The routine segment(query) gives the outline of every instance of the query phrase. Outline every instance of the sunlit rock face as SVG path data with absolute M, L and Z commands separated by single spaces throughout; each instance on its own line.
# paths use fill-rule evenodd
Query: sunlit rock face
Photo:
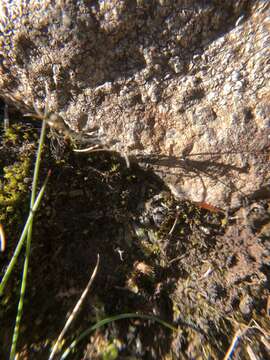
M 42 109 L 46 101 L 50 110 L 61 117 L 74 130 L 87 133 L 95 127 L 100 142 L 107 148 L 135 156 L 141 164 L 150 166 L 171 188 L 178 197 L 205 202 L 222 207 L 236 206 L 245 195 L 253 194 L 269 183 L 270 106 L 269 101 L 269 48 L 270 40 L 269 27 L 270 5 L 268 1 L 242 0 L 180 0 L 168 0 L 44 1 L 1 0 L 0 13 L 0 96 L 25 112 L 33 111 L 33 104 Z

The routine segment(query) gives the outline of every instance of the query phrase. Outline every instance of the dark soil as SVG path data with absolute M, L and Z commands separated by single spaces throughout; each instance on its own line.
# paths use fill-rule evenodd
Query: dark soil
M 232 359 L 249 359 L 249 346 L 259 359 L 267 359 L 270 326 L 268 309 L 270 276 L 270 192 L 267 188 L 259 195 L 243 199 L 243 206 L 233 212 L 225 212 L 204 203 L 178 202 L 157 176 L 133 164 L 127 169 L 126 162 L 115 154 L 93 154 L 85 155 L 73 153 L 67 140 L 50 135 L 44 153 L 42 167 L 42 179 L 50 168 L 52 173 L 41 208 L 35 219 L 29 278 L 19 345 L 19 359 L 48 359 L 50 349 L 60 333 L 70 313 L 88 282 L 100 253 L 100 266 L 94 283 L 78 316 L 67 333 L 64 348 L 87 328 L 99 320 L 109 316 L 129 312 L 154 315 L 174 325 L 178 330 L 174 332 L 149 320 L 133 319 L 114 322 L 94 332 L 78 345 L 75 352 L 69 356 L 74 359 L 223 359 L 238 329 L 242 330 L 253 318 L 261 327 L 265 334 L 256 329 L 251 329 L 248 334 L 243 336 L 234 348 Z M 7 238 L 7 250 L 0 254 L 0 263 L 2 276 L 14 249 L 27 214 L 34 155 L 36 150 L 38 130 L 24 123 L 15 127 L 16 136 L 8 138 L 2 133 L 0 153 L 0 162 L 2 170 L 1 191 L 6 197 L 7 181 L 4 177 L 4 167 L 22 163 L 26 157 L 32 160 L 28 175 L 19 180 L 25 185 L 7 217 L 7 204 L 0 200 L 0 209 Z M 8 359 L 19 295 L 20 279 L 23 260 L 22 255 L 1 300 L 0 315 L 0 359 Z

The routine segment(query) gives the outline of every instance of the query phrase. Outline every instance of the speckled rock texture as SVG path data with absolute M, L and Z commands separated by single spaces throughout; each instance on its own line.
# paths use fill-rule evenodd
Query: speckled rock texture
M 205 202 L 222 207 L 237 206 L 243 197 L 253 194 L 270 183 L 269 164 L 270 120 L 269 85 L 270 1 L 254 0 L 118 0 L 94 1 L 86 0 L 70 1 L 2 0 L 0 11 L 0 97 L 26 112 L 33 111 L 33 104 L 42 109 L 47 102 L 50 111 L 60 116 L 72 130 L 85 133 L 95 131 L 99 141 L 104 147 L 134 156 L 140 163 L 153 169 L 171 188 L 178 197 Z

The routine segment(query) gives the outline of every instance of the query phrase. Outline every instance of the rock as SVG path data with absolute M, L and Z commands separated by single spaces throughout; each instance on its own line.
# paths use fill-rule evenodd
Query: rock
M 207 202 L 221 207 L 236 206 L 242 197 L 253 193 L 269 182 L 269 77 L 269 63 L 267 59 L 270 39 L 268 26 L 270 2 L 256 0 L 178 1 L 121 0 L 93 1 L 88 0 L 28 2 L 2 0 L 0 12 L 0 94 L 5 101 L 17 106 L 23 112 L 34 111 L 34 103 L 40 110 L 47 104 L 50 111 L 60 116 L 71 129 L 86 133 L 98 127 L 97 136 L 104 147 L 137 157 L 140 164 L 149 166 L 160 175 L 178 197 Z
M 239 305 L 239 309 L 243 315 L 248 316 L 250 315 L 254 307 L 254 302 L 253 298 L 249 295 L 245 295 L 247 296 L 244 296 Z

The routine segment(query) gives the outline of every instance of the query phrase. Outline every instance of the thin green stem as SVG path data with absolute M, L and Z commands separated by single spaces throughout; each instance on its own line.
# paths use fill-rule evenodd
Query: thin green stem
M 39 206 L 45 190 L 48 180 L 49 176 L 48 175 L 41 189 L 38 194 L 37 198 L 25 224 L 24 228 L 16 248 L 11 260 L 8 266 L 0 284 L 0 295 L 2 295 L 7 282 L 12 272 L 14 267 L 16 264 L 25 239 L 28 232 L 28 230 L 29 226 L 32 221 L 33 217 Z
M 29 224 L 27 234 L 26 248 L 26 252 L 23 271 L 21 288 L 20 295 L 15 325 L 13 334 L 12 343 L 10 354 L 10 360 L 15 359 L 17 342 L 19 336 L 20 324 L 22 316 L 24 300 L 26 288 L 28 271 L 30 257 L 31 245 L 32 234 L 33 216 Z M 46 131 L 46 123 L 45 119 L 42 123 L 42 127 L 41 131 L 40 138 L 35 165 L 32 187 L 30 206 L 30 212 L 32 212 L 35 201 L 36 193 L 37 191 L 38 179 L 42 149 L 44 144 Z
M 65 351 L 61 357 L 60 360 L 64 360 L 77 345 L 80 341 L 81 341 L 93 331 L 111 322 L 123 319 L 134 318 L 139 318 L 141 319 L 154 321 L 168 328 L 173 331 L 177 331 L 177 328 L 176 328 L 170 324 L 154 316 L 149 315 L 145 315 L 133 313 L 126 313 L 124 314 L 120 314 L 115 316 L 109 317 L 98 322 L 83 332 L 78 338 L 74 340 L 71 344 Z
M 40 165 L 42 150 L 44 144 L 46 131 L 46 121 L 45 118 L 42 124 L 41 132 L 40 136 L 39 145 L 37 152 L 37 156 L 35 164 L 34 174 L 33 177 L 32 190 L 30 204 L 30 208 L 32 208 L 34 204 L 36 196 L 38 181 L 38 180 Z

